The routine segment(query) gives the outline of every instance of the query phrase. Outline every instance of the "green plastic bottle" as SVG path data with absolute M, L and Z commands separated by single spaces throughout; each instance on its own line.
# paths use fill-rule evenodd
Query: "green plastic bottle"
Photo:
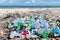
M 20 31 L 20 27 L 19 27 L 15 30 Z
M 32 24 L 28 24 L 28 26 L 31 30 L 32 27 Z
M 21 27 L 23 26 L 23 23 L 19 22 L 16 24 Z
M 47 31 L 45 29 L 42 34 L 42 36 L 45 40 L 47 37 Z

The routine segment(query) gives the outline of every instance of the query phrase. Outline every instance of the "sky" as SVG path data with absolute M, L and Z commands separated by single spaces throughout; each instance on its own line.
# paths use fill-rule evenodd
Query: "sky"
M 60 0 L 0 0 L 0 6 L 60 6 Z

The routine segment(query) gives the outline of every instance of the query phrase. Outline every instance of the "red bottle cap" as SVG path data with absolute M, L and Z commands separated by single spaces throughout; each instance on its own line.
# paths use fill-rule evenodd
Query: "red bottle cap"
M 27 24 L 29 24 L 29 22 L 24 23 Z
M 25 27 L 23 27 L 22 30 L 25 30 Z
M 29 33 L 25 31 L 26 32 L 24 32 L 21 34 L 25 36 Z

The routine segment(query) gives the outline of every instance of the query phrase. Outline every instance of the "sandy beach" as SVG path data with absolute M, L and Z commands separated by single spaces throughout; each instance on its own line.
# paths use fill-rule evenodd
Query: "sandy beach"
M 9 32 L 9 29 L 6 29 L 7 26 L 8 26 L 8 23 L 11 23 L 12 22 L 12 20 L 14 20 L 17 19 L 18 15 L 20 17 L 24 15 L 25 16 L 26 14 L 28 16 L 30 15 L 30 16 L 39 16 L 40 14 L 47 14 L 49 16 L 50 19 L 60 19 L 60 8 L 0 8 L 0 30 L 2 30 L 2 33 L 0 33 L 0 38 L 2 37 L 2 38 L 6 38 L 6 40 L 8 40 L 8 38 L 7 38 L 9 34 L 9 33 L 7 33 L 7 32 Z M 11 39 L 11 40 L 14 40 L 14 39 Z M 1 40 L 3 40 L 1 39 Z M 7 32 L 6 31 L 7 31 Z M 4 33 L 3 32 L 4 32 Z M 6 33 L 5 32 L 6 32 Z M 5 34 L 4 33 L 5 33 Z M 3 34 L 4 34 L 4 35 Z M 16 39 L 15 40 L 16 40 Z
M 60 20 L 60 8 L 0 8 L 0 19 L 2 19 L 8 15 L 14 16 L 12 15 L 16 14 L 14 15 L 19 14 L 20 16 L 27 15 L 31 15 L 29 16 L 34 15 L 32 16 L 36 15 L 39 16 L 41 14 L 47 14 L 51 17 L 56 18 L 56 15 Z M 5 20 L 0 20 L 1 22 Z
M 50 14 L 57 16 L 60 14 L 60 8 L 0 8 L 0 18 L 7 15 L 7 14 L 11 14 L 12 12 L 12 14 L 16 13 L 29 15 L 30 13 L 30 15 L 33 14 L 37 14 L 37 15 L 42 13 L 42 14 L 46 13 L 44 14 Z M 55 15 L 55 14 L 56 14 L 57 15 Z

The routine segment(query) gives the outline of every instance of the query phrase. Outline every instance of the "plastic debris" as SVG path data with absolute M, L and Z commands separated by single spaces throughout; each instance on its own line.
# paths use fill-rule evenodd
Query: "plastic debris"
M 46 39 L 48 36 L 50 38 L 56 36 L 60 36 L 60 29 L 59 31 L 60 25 L 60 20 L 58 20 L 52 21 L 54 20 L 50 21 L 51 19 L 50 20 L 47 14 L 47 16 L 42 14 L 40 16 L 36 17 L 37 16 L 33 17 L 34 16 L 30 17 L 26 16 L 19 18 L 15 19 L 17 20 L 12 21 L 12 23 L 8 25 L 8 27 L 11 31 L 10 38 L 14 38 L 15 36 L 19 36 L 21 40 L 22 39 L 27 38 L 28 39 L 32 38 L 36 38 L 40 36 L 40 35 L 44 38 L 42 39 Z

